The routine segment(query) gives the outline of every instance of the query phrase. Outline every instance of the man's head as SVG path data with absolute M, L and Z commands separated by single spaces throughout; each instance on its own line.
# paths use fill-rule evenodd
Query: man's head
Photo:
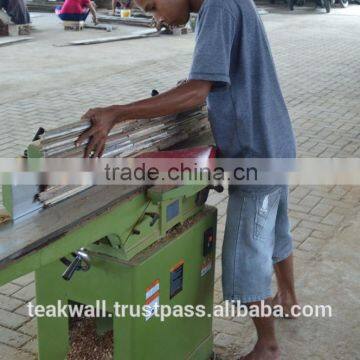
M 150 12 L 153 13 L 155 20 L 159 23 L 163 22 L 164 23 L 174 26 L 186 24 L 189 19 L 190 13 L 190 0 L 135 0 L 136 4 L 142 9 L 146 12 Z

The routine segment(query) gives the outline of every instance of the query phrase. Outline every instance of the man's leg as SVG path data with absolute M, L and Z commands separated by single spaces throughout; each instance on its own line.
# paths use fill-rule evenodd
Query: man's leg
M 273 263 L 272 258 L 274 250 L 276 216 L 282 190 L 278 188 L 270 193 L 253 192 L 247 193 L 237 190 L 229 191 L 229 199 L 223 249 L 223 291 L 225 300 L 239 300 L 244 304 L 258 306 L 264 299 L 269 305 L 271 298 L 271 281 L 273 270 Z M 258 340 L 252 352 L 243 359 L 265 360 L 270 359 L 278 360 L 279 356 L 279 351 L 275 336 L 273 316 L 253 318 L 258 335 Z
M 268 360 L 275 360 L 280 359 L 280 351 L 278 345 L 275 334 L 274 319 L 271 315 L 270 317 L 253 317 L 252 319 L 256 328 L 258 339 L 253 351 L 239 359 L 243 360 Z M 259 302 L 251 303 L 246 305 L 251 306 L 257 306 L 261 309 L 261 303 Z M 265 304 L 272 306 L 272 298 L 265 299 Z
M 58 6 L 55 7 L 55 14 L 59 16 L 61 11 L 61 9 L 62 7 L 58 5 Z
M 284 308 L 284 313 L 287 318 L 292 318 L 290 310 L 292 306 L 297 304 L 297 301 L 294 282 L 294 271 L 292 249 L 292 240 L 290 232 L 290 225 L 288 217 L 288 191 L 287 186 L 282 193 L 278 208 L 275 230 L 275 242 L 273 259 L 274 263 L 274 268 L 276 276 L 278 289 L 277 293 L 273 300 L 273 305 L 280 305 Z
M 283 307 L 285 316 L 288 318 L 293 318 L 290 311 L 292 306 L 297 305 L 297 301 L 294 282 L 294 275 L 293 258 L 292 254 L 285 259 L 275 264 L 274 265 L 275 272 L 277 281 L 278 290 L 273 300 L 273 305 L 280 305 Z
M 90 9 L 85 9 L 81 15 L 79 17 L 79 21 L 86 21 L 87 18 L 90 12 Z

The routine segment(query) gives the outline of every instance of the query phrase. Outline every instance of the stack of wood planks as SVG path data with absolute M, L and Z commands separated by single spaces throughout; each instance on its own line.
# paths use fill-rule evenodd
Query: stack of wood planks
M 125 157 L 134 157 L 144 152 L 160 150 L 166 149 L 180 142 L 197 137 L 210 131 L 206 108 L 201 107 L 189 112 L 168 116 L 145 120 L 134 120 L 123 122 L 117 125 L 110 131 L 103 155 L 104 158 Z M 87 144 L 83 144 L 75 148 L 75 141 L 81 133 L 87 130 L 92 125 L 87 121 L 82 121 L 67 125 L 45 132 L 40 137 L 34 144 L 46 158 L 82 158 Z M 67 185 L 65 186 L 56 186 L 48 188 L 44 192 L 39 193 L 38 198 L 46 207 L 65 199 L 82 191 L 90 186 L 79 186 Z

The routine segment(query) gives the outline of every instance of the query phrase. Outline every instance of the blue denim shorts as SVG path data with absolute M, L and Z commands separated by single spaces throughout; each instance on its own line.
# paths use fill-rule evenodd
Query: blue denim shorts
M 272 296 L 271 287 L 271 281 L 273 270 L 273 264 L 283 260 L 292 253 L 292 239 L 290 233 L 290 225 L 288 217 L 288 186 L 280 186 L 266 191 L 242 191 L 239 186 L 229 192 L 229 199 L 227 209 L 227 215 L 222 256 L 222 278 L 224 299 L 240 301 L 246 303 L 263 300 Z

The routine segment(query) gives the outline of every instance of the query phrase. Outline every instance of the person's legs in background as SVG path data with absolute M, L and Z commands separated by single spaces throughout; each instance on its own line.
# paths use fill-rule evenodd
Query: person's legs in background
M 115 15 L 117 6 L 120 4 L 119 1 L 120 0 L 112 0 L 112 14 Z
M 58 15 L 59 18 L 64 21 L 85 21 L 90 12 L 91 11 L 87 8 L 86 7 L 83 11 L 83 13 L 79 14 L 61 13 L 62 6 L 56 6 L 55 9 L 55 14 Z
M 73 14 L 62 13 L 58 14 L 59 18 L 64 21 L 74 21 L 74 22 L 78 21 L 82 21 L 83 19 L 83 14 Z
M 61 11 L 62 6 L 61 5 L 57 5 L 55 8 L 55 14 L 59 16 Z
M 84 9 L 83 13 L 80 15 L 80 20 L 85 21 L 86 21 L 87 18 L 90 12 L 90 10 L 88 9 Z

